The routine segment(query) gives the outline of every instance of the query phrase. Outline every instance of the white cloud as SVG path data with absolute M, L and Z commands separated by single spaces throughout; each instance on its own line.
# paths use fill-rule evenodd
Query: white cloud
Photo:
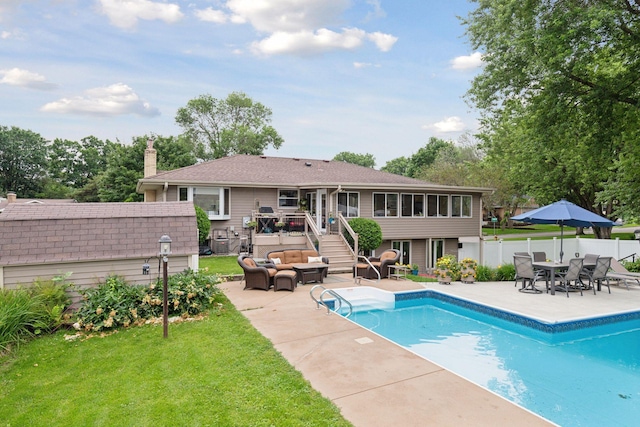
M 0 38 L 3 39 L 7 39 L 11 38 L 12 34 L 10 32 L 6 31 L 2 31 L 0 34 Z
M 126 29 L 135 27 L 139 19 L 148 20 L 161 20 L 168 23 L 172 23 L 180 20 L 183 16 L 178 5 L 170 3 L 161 3 L 148 0 L 99 0 L 102 7 L 102 12 L 108 16 L 112 24 L 118 27 Z
M 367 34 L 367 38 L 376 44 L 376 45 L 381 51 L 386 52 L 390 50 L 396 42 L 398 38 L 389 34 L 386 34 L 378 32 Z
M 459 56 L 455 58 L 451 61 L 452 68 L 459 70 L 464 70 L 476 68 L 481 67 L 483 63 L 482 60 L 482 55 L 479 51 L 467 56 Z
M 196 17 L 202 21 L 209 22 L 217 23 L 221 24 L 226 22 L 229 18 L 224 11 L 214 9 L 210 7 L 209 8 L 200 10 L 196 10 L 195 13 Z
M 5 70 L 0 70 L 0 76 L 2 76 L 0 83 L 5 84 L 39 90 L 50 90 L 55 89 L 57 85 L 46 81 L 45 77 L 39 74 L 30 71 L 16 68 Z
M 330 28 L 343 22 L 342 15 L 353 3 L 349 0 L 228 0 L 225 5 L 231 13 L 208 8 L 211 20 L 220 23 L 229 21 L 235 23 L 249 23 L 258 31 L 267 34 L 264 39 L 252 43 L 252 51 L 257 54 L 316 54 L 332 50 L 355 49 L 361 47 L 366 40 L 373 42 L 379 50 L 385 52 L 390 50 L 397 40 L 397 37 L 379 32 L 369 33 L 357 28 L 334 30 Z M 378 0 L 371 0 L 367 2 L 374 7 L 375 16 L 384 15 Z
M 460 132 L 464 130 L 465 126 L 460 117 L 453 116 L 451 117 L 445 117 L 444 120 L 428 125 L 423 126 L 424 129 L 434 129 L 436 132 L 441 133 Z
M 343 29 L 342 33 L 337 33 L 327 29 L 323 28 L 314 32 L 306 31 L 302 31 L 294 33 L 286 32 L 278 32 L 258 42 L 252 43 L 252 48 L 254 52 L 268 55 L 271 54 L 294 53 L 301 54 L 315 54 L 336 49 L 350 50 L 361 46 L 366 35 L 364 31 L 356 28 L 350 29 Z
M 380 68 L 380 65 L 378 64 L 367 63 L 359 62 L 354 62 L 353 64 L 354 68 L 358 69 L 361 68 L 373 67 Z
M 84 92 L 84 96 L 78 96 L 71 98 L 63 98 L 57 101 L 49 103 L 43 106 L 41 110 L 47 112 L 69 114 L 77 114 L 101 116 L 111 116 L 131 114 L 150 117 L 160 115 L 158 109 L 150 106 L 150 104 L 140 98 L 128 85 L 122 83 L 118 83 L 105 87 L 101 87 L 90 89 Z
M 227 7 L 234 13 L 243 17 L 257 30 L 268 33 L 311 31 L 328 26 L 340 23 L 340 17 L 344 11 L 348 9 L 351 2 L 347 0 L 228 0 Z

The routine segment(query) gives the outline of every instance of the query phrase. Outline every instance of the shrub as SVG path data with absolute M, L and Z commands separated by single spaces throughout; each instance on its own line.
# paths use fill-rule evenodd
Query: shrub
M 170 315 L 195 315 L 211 307 L 219 291 L 216 285 L 220 280 L 215 276 L 197 273 L 192 270 L 185 270 L 187 271 L 168 277 L 168 310 Z M 152 318 L 162 315 L 163 284 L 160 278 L 156 283 L 151 285 L 146 289 L 141 306 L 145 314 L 150 313 Z
M 515 268 L 514 264 L 506 264 L 498 266 L 495 272 L 495 281 L 507 281 L 514 280 L 515 274 Z
M 354 218 L 349 221 L 349 225 L 358 236 L 358 251 L 370 251 L 379 247 L 382 242 L 382 231 L 380 225 L 372 219 L 366 218 Z M 348 242 L 353 247 L 354 242 L 349 233 L 345 232 L 344 235 Z
M 163 308 L 163 284 L 161 278 L 147 287 L 127 284 L 121 277 L 111 276 L 106 279 L 105 283 L 99 284 L 96 288 L 80 291 L 85 301 L 77 314 L 78 321 L 75 327 L 89 331 L 97 331 L 145 323 L 146 319 L 162 316 Z M 168 277 L 168 311 L 170 316 L 182 316 L 198 314 L 213 306 L 216 297 L 220 292 L 216 285 L 220 281 L 218 277 L 187 270 L 181 273 Z
M 628 271 L 633 272 L 640 272 L 640 257 L 638 260 L 631 262 L 626 262 L 624 261 L 622 262 L 625 267 Z
M 122 326 L 126 327 L 142 320 L 138 313 L 138 309 L 143 297 L 143 287 L 129 285 L 121 276 L 109 276 L 104 283 L 100 284 L 96 287 L 78 291 L 83 296 L 84 302 L 77 313 L 78 322 L 77 326 L 89 331 L 98 331 Z
M 43 297 L 39 295 L 34 295 L 28 290 L 23 289 L 11 290 L 0 289 L 0 352 L 9 351 L 13 345 L 18 345 L 34 335 L 38 335 L 49 328 L 49 316 L 45 308 L 43 301 Z
M 48 315 L 48 329 L 53 330 L 59 327 L 63 322 L 63 316 L 70 305 L 71 301 L 67 293 L 67 289 L 74 286 L 66 281 L 71 273 L 60 276 L 56 276 L 50 279 L 45 280 L 38 278 L 33 282 L 33 286 L 29 288 L 30 294 L 35 297 L 39 296 L 44 308 Z M 65 315 L 69 318 L 69 313 Z
M 208 236 L 210 231 L 211 223 L 206 212 L 200 207 L 194 204 L 196 215 L 197 225 L 199 233 L 199 243 L 202 244 L 204 243 Z
M 479 265 L 476 269 L 476 281 L 481 282 L 495 281 L 495 274 L 494 269 L 488 266 Z

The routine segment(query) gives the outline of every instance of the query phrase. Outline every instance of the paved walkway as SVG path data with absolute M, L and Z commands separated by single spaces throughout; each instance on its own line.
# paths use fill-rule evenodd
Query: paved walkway
M 346 418 L 356 426 L 547 426 L 552 424 L 532 413 L 392 343 L 338 315 L 327 315 L 325 310 L 317 310 L 309 295 L 312 285 L 299 286 L 295 292 L 279 291 L 243 290 L 240 282 L 228 282 L 221 287 L 230 300 L 294 367 L 300 371 L 313 387 L 335 403 Z M 440 285 L 436 283 L 421 284 L 408 281 L 384 280 L 374 286 L 391 291 L 397 291 L 428 288 L 552 322 L 640 309 L 640 286 L 629 289 L 612 286 L 612 295 L 606 292 L 573 294 L 568 299 L 564 293 L 550 294 L 524 294 L 517 291 L 512 282 Z M 330 275 L 325 285 L 328 289 L 355 286 L 349 275 Z

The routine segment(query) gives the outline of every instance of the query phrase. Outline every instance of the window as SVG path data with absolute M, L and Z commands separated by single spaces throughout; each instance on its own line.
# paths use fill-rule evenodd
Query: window
M 454 217 L 463 217 L 467 218 L 471 217 L 471 203 L 472 201 L 471 196 L 463 195 L 464 196 L 456 195 L 451 195 L 451 202 L 452 206 L 451 211 L 452 211 L 451 216 Z
M 402 194 L 401 197 L 402 204 L 401 209 L 401 213 L 403 217 L 424 217 L 424 195 L 420 194 Z
M 448 195 L 427 195 L 427 216 L 432 217 L 447 217 L 449 209 L 449 199 Z
M 278 192 L 278 208 L 298 208 L 298 190 L 294 189 L 280 189 Z
M 404 264 L 410 264 L 410 258 L 411 241 L 392 241 L 392 248 L 400 251 L 400 257 L 397 263 Z
M 210 219 L 228 219 L 230 216 L 230 191 L 228 188 L 214 187 L 180 187 L 178 190 L 178 197 L 180 201 L 192 201 L 197 206 L 201 207 L 208 215 Z
M 392 193 L 374 193 L 373 197 L 374 207 L 374 217 L 398 217 L 398 194 Z
M 337 194 L 337 201 L 338 211 L 345 217 L 359 217 L 359 193 L 349 192 L 342 192 Z

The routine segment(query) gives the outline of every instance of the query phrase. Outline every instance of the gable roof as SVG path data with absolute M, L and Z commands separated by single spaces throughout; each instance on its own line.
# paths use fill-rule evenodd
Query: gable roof
M 170 171 L 163 172 L 138 180 L 137 192 L 143 192 L 147 189 L 154 189 L 167 183 L 174 185 L 190 185 L 213 184 L 242 187 L 287 187 L 310 188 L 322 187 L 367 188 L 427 188 L 449 190 L 472 190 L 478 192 L 492 191 L 488 188 L 444 186 L 344 162 L 325 160 L 245 155 L 234 155 Z
M 2 212 L 8 205 L 12 203 L 23 204 L 49 204 L 72 203 L 76 203 L 76 200 L 72 199 L 26 199 L 16 198 L 15 201 L 11 202 L 6 198 L 0 197 L 0 212 Z
M 189 255 L 198 253 L 197 226 L 193 202 L 159 202 L 155 203 L 82 203 L 60 204 L 9 204 L 0 216 L 0 265 L 134 258 L 145 258 L 157 255 L 159 247 L 158 241 L 163 234 L 168 234 L 172 240 L 171 250 L 173 255 Z

